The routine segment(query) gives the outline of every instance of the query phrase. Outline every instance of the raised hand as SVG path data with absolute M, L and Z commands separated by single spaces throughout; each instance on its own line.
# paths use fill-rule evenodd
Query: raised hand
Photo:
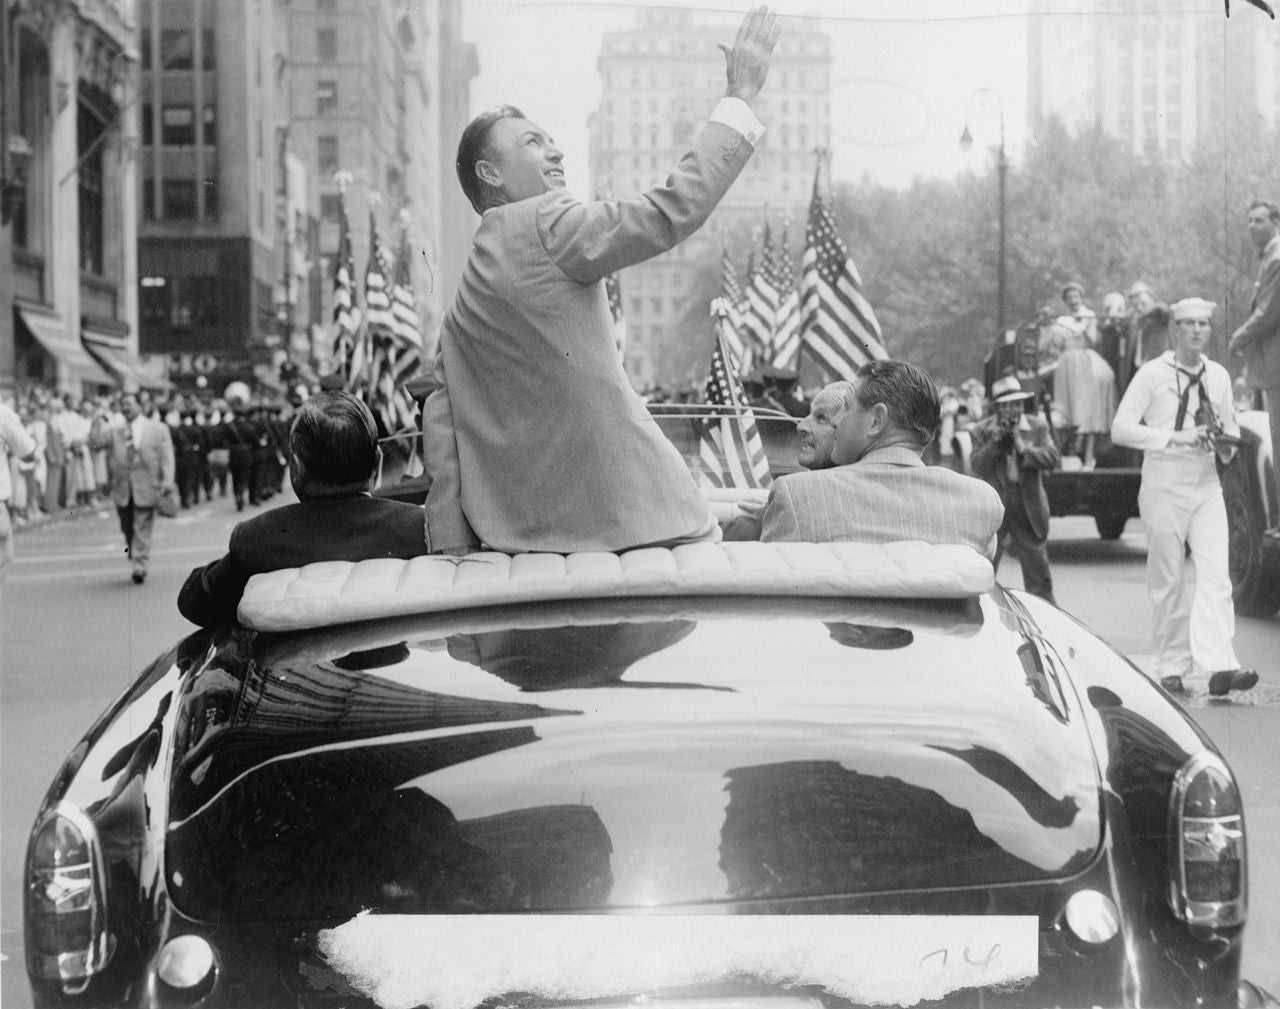
M 773 50 L 781 30 L 775 15 L 764 5 L 751 10 L 743 20 L 732 48 L 719 44 L 726 57 L 726 97 L 738 98 L 749 103 L 757 96 L 765 82 Z

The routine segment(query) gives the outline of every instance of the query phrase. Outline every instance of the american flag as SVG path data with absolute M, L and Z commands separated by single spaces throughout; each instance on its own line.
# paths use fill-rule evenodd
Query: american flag
M 815 179 L 806 232 L 800 289 L 802 353 L 819 364 L 828 375 L 828 380 L 852 379 L 861 365 L 872 359 L 888 358 L 879 324 L 871 305 L 863 294 L 861 277 L 836 229 L 833 217 L 822 195 L 821 179 L 826 165 L 825 151 L 820 157 Z
M 711 303 L 711 314 L 718 320 L 717 327 L 724 335 L 730 355 L 730 360 L 740 375 L 751 369 L 751 350 L 743 331 L 744 294 L 737 278 L 736 271 L 727 250 L 722 248 L 721 267 L 721 295 Z
M 408 394 L 398 388 L 400 347 L 397 318 L 392 306 L 386 279 L 392 265 L 382 245 L 372 210 L 370 216 L 370 251 L 365 277 L 365 320 L 363 340 L 357 343 L 358 368 L 355 361 L 347 383 L 349 390 L 364 397 L 374 415 L 381 422 L 384 434 L 393 434 L 414 423 L 412 405 L 408 403 Z M 421 359 L 420 340 L 413 350 L 413 360 Z
M 774 255 L 769 225 L 766 219 L 763 244 L 760 254 L 760 266 L 750 272 L 746 290 L 745 308 L 742 313 L 742 332 L 746 346 L 757 360 L 768 362 L 772 342 L 779 300 L 779 293 L 775 285 L 774 268 Z
M 617 271 L 608 275 L 605 280 L 606 293 L 611 316 L 613 321 L 615 345 L 620 357 L 624 357 L 626 348 L 627 336 L 620 286 L 620 279 Z
M 359 308 L 353 304 L 353 280 L 354 270 L 353 255 L 345 193 L 346 173 L 339 173 L 337 180 L 338 184 L 339 239 L 334 271 L 333 306 L 333 332 L 331 370 L 335 373 L 350 373 L 359 325 Z
M 698 477 L 700 484 L 716 487 L 764 488 L 768 486 L 771 480 L 768 461 L 753 413 L 731 364 L 723 333 L 718 326 L 711 358 L 711 370 L 706 382 L 704 399 L 708 405 L 725 408 L 721 415 L 702 421 L 699 450 L 702 465 Z
M 388 370 L 392 378 L 400 429 L 417 425 L 412 398 L 402 387 L 404 383 L 416 377 L 420 371 L 423 352 L 423 342 L 412 282 L 411 251 L 407 221 L 402 223 L 400 246 L 395 266 L 395 277 L 392 287 L 391 301 L 395 339 L 394 353 L 388 352 Z
M 769 266 L 774 286 L 778 293 L 772 337 L 768 349 L 768 362 L 775 367 L 784 369 L 791 368 L 796 364 L 800 343 L 800 300 L 795 284 L 794 269 L 787 242 L 787 227 L 784 226 L 781 240 L 773 251 L 773 258 Z

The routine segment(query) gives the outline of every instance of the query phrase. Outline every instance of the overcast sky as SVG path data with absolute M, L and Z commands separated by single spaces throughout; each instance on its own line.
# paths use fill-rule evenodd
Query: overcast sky
M 870 178 L 888 185 L 904 186 L 916 175 L 953 176 L 967 166 L 985 171 L 987 146 L 997 143 L 1001 104 L 1011 151 L 1023 142 L 1026 98 L 1026 0 L 782 0 L 770 6 L 782 16 L 785 31 L 806 16 L 818 15 L 833 45 L 832 93 L 833 173 L 836 179 Z M 570 188 L 583 196 L 587 185 L 587 117 L 600 103 L 600 81 L 596 63 L 603 34 L 633 27 L 636 3 L 611 0 L 464 0 L 463 36 L 477 45 L 481 73 L 472 86 L 472 113 L 504 101 L 516 104 L 554 135 L 565 151 Z M 724 25 L 726 42 L 731 42 L 746 4 L 727 0 L 701 0 L 692 6 L 697 21 Z M 999 94 L 998 102 L 978 96 L 970 105 L 976 147 L 967 157 L 957 148 L 970 95 L 984 87 Z M 719 93 L 706 95 L 708 113 Z

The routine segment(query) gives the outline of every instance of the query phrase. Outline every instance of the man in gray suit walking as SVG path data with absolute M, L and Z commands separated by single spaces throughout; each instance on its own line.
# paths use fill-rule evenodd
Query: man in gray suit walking
M 434 369 L 438 387 L 423 404 L 424 458 L 431 482 L 426 507 L 426 535 L 430 552 L 466 553 L 483 545 L 502 551 L 618 551 L 643 545 L 667 545 L 719 535 L 715 520 L 680 456 L 632 389 L 616 350 L 604 279 L 612 273 L 668 250 L 698 230 L 742 170 L 763 130 L 749 106 L 763 86 L 779 28 L 763 6 L 748 14 L 726 56 L 727 92 L 667 181 L 635 199 L 581 203 L 566 192 L 561 152 L 548 134 L 511 105 L 489 111 L 467 126 L 459 146 L 457 166 L 461 186 L 482 219 L 456 294 L 443 323 Z
M 763 514 L 761 540 L 818 542 L 851 541 L 876 543 L 915 539 L 936 544 L 966 544 L 992 559 L 1004 509 L 997 492 L 985 482 L 941 467 L 926 467 L 921 454 L 936 435 L 941 417 L 939 396 L 932 378 L 918 367 L 902 361 L 874 360 L 861 367 L 837 419 L 832 468 L 786 475 L 773 483 Z

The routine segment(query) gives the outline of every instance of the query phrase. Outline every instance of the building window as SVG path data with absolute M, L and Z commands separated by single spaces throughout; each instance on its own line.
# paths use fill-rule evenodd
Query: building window
M 163 217 L 168 220 L 194 220 L 196 216 L 196 184 L 194 179 L 167 178 L 162 181 Z
M 150 29 L 145 28 L 140 30 L 139 43 L 140 49 L 141 69 L 148 70 L 152 69 L 151 46 L 151 40 L 152 38 Z
M 152 105 L 148 104 L 144 104 L 141 108 L 141 143 L 146 146 L 153 145 L 153 118 L 154 110 Z
M 337 45 L 336 32 L 333 28 L 319 29 L 316 36 L 317 44 L 317 59 L 321 62 L 334 63 L 337 59 Z
M 216 110 L 215 106 L 211 105 L 206 105 L 203 112 L 203 143 L 208 146 L 217 146 L 217 133 Z
M 203 71 L 210 71 L 216 69 L 215 38 L 213 29 L 203 29 L 201 34 L 202 66 Z
M 339 217 L 340 199 L 338 195 L 334 194 L 322 194 L 320 198 L 320 209 L 322 220 L 337 221 Z
M 203 181 L 204 201 L 204 221 L 216 221 L 220 212 L 219 201 L 219 188 L 217 179 L 207 179 Z
M 339 169 L 339 154 L 338 137 L 326 135 L 317 137 L 317 167 L 319 172 L 325 175 L 331 175 Z
M 106 205 L 104 191 L 103 122 L 82 104 L 78 110 L 77 124 L 80 270 L 100 276 L 104 271 Z
M 188 105 L 163 106 L 161 113 L 161 143 L 167 146 L 187 146 L 194 143 L 194 109 Z
M 166 29 L 161 31 L 161 70 L 192 70 L 194 65 L 193 60 L 192 32 L 187 29 Z
M 337 110 L 338 102 L 338 95 L 337 82 L 333 80 L 319 80 L 316 86 L 316 107 L 317 115 L 327 115 Z

